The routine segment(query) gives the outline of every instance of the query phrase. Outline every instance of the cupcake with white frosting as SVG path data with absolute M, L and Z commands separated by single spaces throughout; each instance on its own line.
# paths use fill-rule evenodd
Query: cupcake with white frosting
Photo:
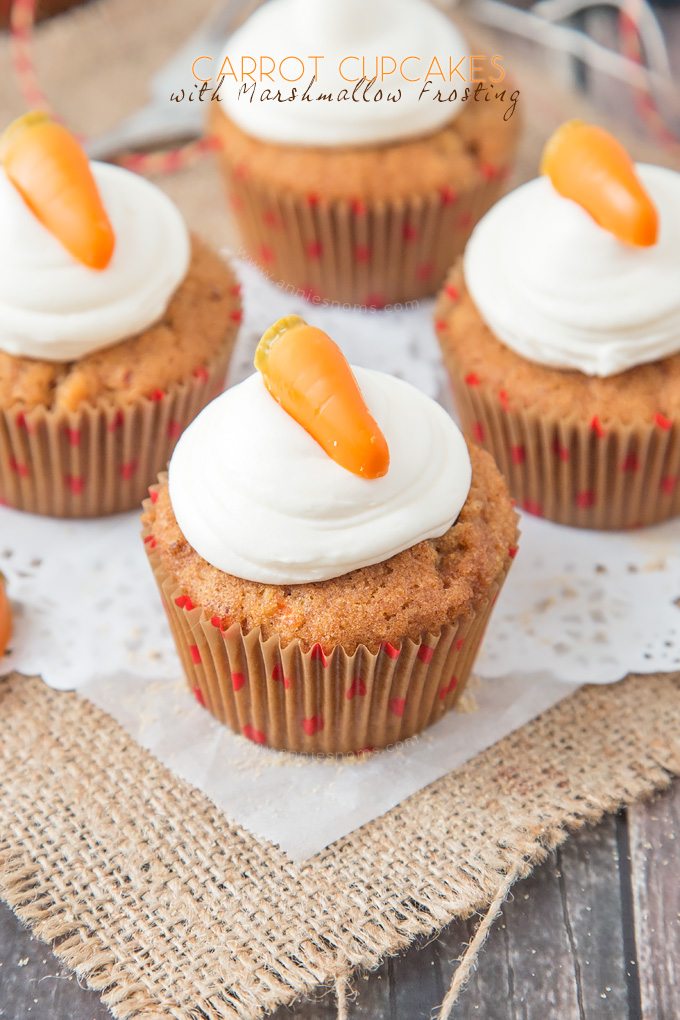
M 467 442 L 443 408 L 410 385 L 384 373 L 349 367 L 329 337 L 295 316 L 274 325 L 261 342 L 255 364 L 262 370 L 211 402 L 184 433 L 161 480 L 144 506 L 144 543 L 163 598 L 190 688 L 201 703 L 224 722 L 253 741 L 288 750 L 339 753 L 382 747 L 420 731 L 453 706 L 463 691 L 494 600 L 516 551 L 517 523 L 505 486 L 490 456 Z
M 345 0 L 273 0 L 257 9 L 229 40 L 220 69 L 226 69 L 216 102 L 211 103 L 210 128 L 219 140 L 230 202 L 248 254 L 274 282 L 290 285 L 314 302 L 329 301 L 379 308 L 435 293 L 452 261 L 461 252 L 474 224 L 498 196 L 514 155 L 519 118 L 515 110 L 516 94 L 507 77 L 474 100 L 469 46 L 451 20 L 427 0 Z M 237 78 L 253 58 L 259 63 L 253 80 Z M 260 76 L 260 56 L 276 65 L 270 79 Z M 501 76 L 488 64 L 482 74 Z
M 571 121 L 560 128 L 546 148 L 542 175 L 503 198 L 480 222 L 442 292 L 436 312 L 436 328 L 466 431 L 492 452 L 520 506 L 560 523 L 596 528 L 628 528 L 659 522 L 680 512 L 680 174 L 664 167 L 633 163 L 617 141 L 601 129 Z
M 92 516 L 134 508 L 166 463 L 182 430 L 221 387 L 241 314 L 237 282 L 229 267 L 190 234 L 177 208 L 157 186 L 120 167 L 89 162 L 67 130 L 40 114 L 31 114 L 9 127 L 0 144 L 0 500 L 11 507 L 56 516 Z

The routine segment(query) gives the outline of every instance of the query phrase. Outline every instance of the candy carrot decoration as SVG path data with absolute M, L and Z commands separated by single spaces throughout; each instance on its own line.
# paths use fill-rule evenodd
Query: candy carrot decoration
M 281 319 L 266 331 L 258 345 L 255 356 L 255 366 L 262 374 L 266 387 L 279 404 L 318 442 L 331 459 L 352 473 L 368 479 L 384 476 L 389 469 L 389 452 L 386 440 L 367 408 L 356 380 L 340 348 L 321 330 L 307 324 L 300 316 L 292 315 Z
M 4 654 L 10 638 L 12 626 L 10 606 L 8 598 L 6 593 L 4 577 L 0 573 L 0 658 Z
M 621 143 L 605 130 L 578 120 L 572 120 L 562 124 L 547 142 L 542 157 L 541 172 L 549 176 L 555 189 L 562 195 L 575 201 L 585 209 L 597 223 L 620 240 L 638 246 L 650 246 L 656 243 L 658 232 L 658 217 L 656 208 L 637 175 L 633 161 Z
M 0 137 L 0 160 L 8 177 L 18 190 L 36 217 L 78 261 L 93 269 L 103 269 L 109 263 L 115 243 L 113 231 L 104 207 L 86 155 L 74 137 L 61 125 L 52 120 L 43 112 L 33 111 L 15 120 Z

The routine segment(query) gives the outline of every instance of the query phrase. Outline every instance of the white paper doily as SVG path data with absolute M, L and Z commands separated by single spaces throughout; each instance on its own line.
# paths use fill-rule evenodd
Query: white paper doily
M 630 672 L 647 673 L 680 669 L 680 521 L 628 534 L 598 534 L 557 526 L 522 514 L 520 549 L 494 611 L 475 670 L 482 677 L 540 673 L 574 684 L 615 682 Z M 0 570 L 6 575 L 15 614 L 15 629 L 10 651 L 0 662 L 0 675 L 12 669 L 43 677 L 53 688 L 68 689 L 124 672 L 152 679 L 166 679 L 180 673 L 178 659 L 139 536 L 139 517 L 133 513 L 99 521 L 59 522 L 0 508 Z
M 629 672 L 652 672 L 680 668 L 680 610 L 675 602 L 680 595 L 680 520 L 646 530 L 611 534 L 557 526 L 523 514 L 521 547 L 493 616 L 476 669 L 480 675 L 494 677 L 515 673 L 544 673 L 573 683 L 617 681 Z M 64 522 L 36 517 L 0 508 L 0 568 L 8 578 L 17 617 L 11 654 L 0 661 L 0 671 L 11 668 L 42 676 L 50 685 L 66 689 L 125 671 L 147 678 L 165 678 L 177 674 L 177 658 L 139 538 L 137 513 L 94 521 Z M 280 316 L 297 311 L 329 331 L 353 363 L 380 368 L 407 379 L 432 396 L 449 396 L 431 323 L 431 301 L 406 311 L 367 313 L 311 304 L 270 283 L 246 262 L 238 263 L 244 290 L 245 320 L 231 367 L 230 382 L 237 382 L 251 372 L 254 349 L 262 332 Z
M 586 682 L 611 683 L 628 674 L 680 669 L 680 520 L 642 531 L 608 534 L 565 528 L 522 514 L 520 549 L 492 618 L 479 659 L 465 707 L 474 710 L 474 724 L 454 711 L 417 739 L 361 762 L 317 762 L 256 748 L 221 726 L 195 703 L 181 678 L 181 668 L 140 538 L 138 513 L 94 521 L 65 522 L 31 516 L 0 507 L 0 569 L 7 578 L 16 621 L 10 650 L 0 661 L 0 675 L 11 670 L 39 676 L 56 689 L 76 688 L 119 721 L 133 737 L 169 767 L 204 791 L 235 821 L 282 846 L 294 859 L 303 860 L 480 752 Z M 393 372 L 448 404 L 448 392 L 431 323 L 431 301 L 411 310 L 369 314 L 309 304 L 264 280 L 251 266 L 240 263 L 246 318 L 231 365 L 230 383 L 251 373 L 254 349 L 261 333 L 280 316 L 297 311 L 332 334 L 352 362 Z
M 497 604 L 475 669 L 481 676 L 494 677 L 540 669 L 558 679 L 583 683 L 609 683 L 630 674 L 680 670 L 680 519 L 640 531 L 606 533 L 568 528 L 522 514 L 520 549 Z

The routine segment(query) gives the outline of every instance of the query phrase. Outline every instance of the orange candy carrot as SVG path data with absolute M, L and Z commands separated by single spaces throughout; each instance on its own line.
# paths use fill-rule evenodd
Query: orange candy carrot
M 562 195 L 575 201 L 585 209 L 597 223 L 620 240 L 638 246 L 650 246 L 656 243 L 658 232 L 658 216 L 656 208 L 637 175 L 633 161 L 621 143 L 604 129 L 572 119 L 558 128 L 548 141 L 544 149 L 540 170 L 549 176 L 555 189 Z
M 258 345 L 255 356 L 255 366 L 262 374 L 267 389 L 277 401 L 321 446 L 331 459 L 352 473 L 368 479 L 384 476 L 389 469 L 389 452 L 386 440 L 367 408 L 356 380 L 340 348 L 321 330 L 307 324 L 300 316 L 292 315 L 281 319 L 266 331 Z
M 10 638 L 12 627 L 11 613 L 9 601 L 6 593 L 4 577 L 0 573 L 0 658 L 4 654 Z
M 86 155 L 74 137 L 62 126 L 41 111 L 33 111 L 15 120 L 0 137 L 0 160 L 8 176 L 38 219 L 78 261 L 93 269 L 104 269 L 109 262 L 113 252 L 115 239 Z

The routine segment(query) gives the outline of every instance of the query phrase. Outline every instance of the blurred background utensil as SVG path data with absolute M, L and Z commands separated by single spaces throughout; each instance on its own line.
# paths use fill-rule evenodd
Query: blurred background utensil
M 197 138 L 203 133 L 207 108 L 205 102 L 184 100 L 180 102 L 171 101 L 171 94 L 178 94 L 183 87 L 187 96 L 197 84 L 192 74 L 192 64 L 197 57 L 207 55 L 217 60 L 222 52 L 227 38 L 257 4 L 251 0 L 219 0 L 211 12 L 175 53 L 148 81 L 149 99 L 146 105 L 121 121 L 111 130 L 100 136 L 88 140 L 85 146 L 88 155 L 95 159 L 107 159 L 121 152 L 139 148 L 161 147 Z

